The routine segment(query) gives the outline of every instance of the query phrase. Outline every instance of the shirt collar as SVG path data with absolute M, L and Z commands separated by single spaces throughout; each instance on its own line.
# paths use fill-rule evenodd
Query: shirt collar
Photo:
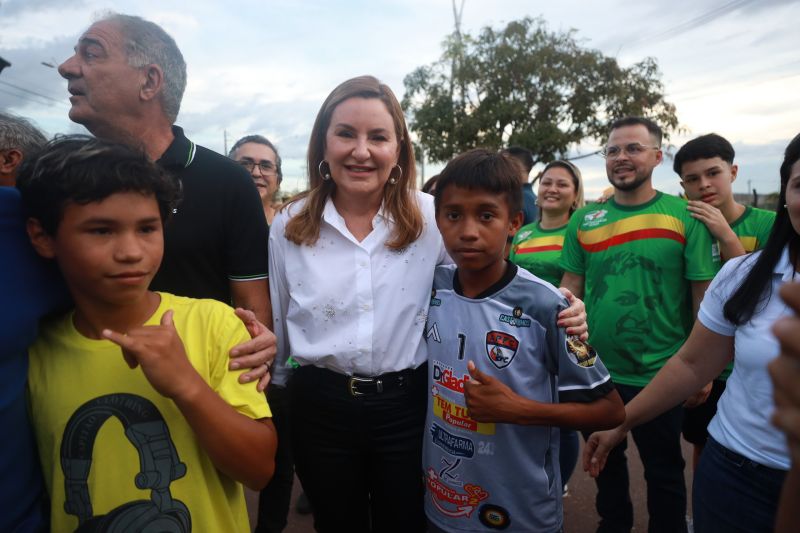
M 157 162 L 161 167 L 172 170 L 186 168 L 193 162 L 196 151 L 196 145 L 186 137 L 181 127 L 176 126 L 172 126 L 172 132 L 174 136 L 174 140 Z
M 323 220 L 335 226 L 340 223 L 343 228 L 345 223 L 343 218 L 337 210 L 333 202 L 331 197 L 328 197 L 322 215 Z M 378 217 L 382 218 L 386 224 L 390 224 L 394 223 L 394 218 L 387 210 L 384 202 L 383 201 L 376 215 L 373 219 L 373 223 L 377 222 Z

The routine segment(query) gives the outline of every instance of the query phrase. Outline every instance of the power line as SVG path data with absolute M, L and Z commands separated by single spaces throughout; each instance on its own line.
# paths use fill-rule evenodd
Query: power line
M 33 91 L 17 85 L 4 81 L 0 80 L 0 84 L 6 85 L 21 91 L 50 100 L 57 103 L 65 103 L 61 100 Z
M 46 105 L 50 106 L 55 105 L 48 102 L 44 102 L 26 95 L 13 92 L 0 88 L 0 93 L 3 93 L 12 96 L 41 105 Z
M 620 47 L 643 43 L 653 43 L 670 39 L 676 36 L 691 30 L 701 25 L 726 15 L 748 4 L 753 2 L 753 0 L 734 0 L 729 2 L 681 23 L 666 29 L 658 33 L 645 36 L 624 44 Z

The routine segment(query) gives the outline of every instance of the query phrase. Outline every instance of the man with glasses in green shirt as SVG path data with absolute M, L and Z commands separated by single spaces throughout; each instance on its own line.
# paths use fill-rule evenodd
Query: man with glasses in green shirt
M 591 343 L 606 364 L 625 403 L 635 397 L 687 338 L 706 287 L 719 268 L 719 254 L 708 230 L 688 213 L 685 201 L 654 190 L 652 183 L 652 171 L 663 159 L 660 128 L 649 119 L 629 117 L 612 122 L 604 153 L 608 178 L 614 188 L 614 196 L 606 204 L 593 204 L 574 212 L 568 227 L 561 260 L 565 273 L 561 284 L 586 300 Z M 680 439 L 683 410 L 678 406 L 632 432 L 644 466 L 648 490 L 649 532 L 685 532 L 686 495 Z M 596 505 L 601 519 L 598 532 L 630 532 L 633 522 L 625 449 L 628 443 L 624 441 L 609 454 L 607 466 L 597 478 L 598 491 Z M 708 391 L 701 391 L 693 401 L 702 401 Z

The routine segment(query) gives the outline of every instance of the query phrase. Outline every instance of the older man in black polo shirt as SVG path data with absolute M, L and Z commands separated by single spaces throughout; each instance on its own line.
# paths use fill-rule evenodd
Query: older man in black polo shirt
M 68 116 L 98 137 L 140 147 L 154 160 L 171 171 L 182 183 L 183 201 L 165 231 L 165 252 L 161 268 L 151 287 L 194 298 L 211 298 L 251 310 L 262 324 L 272 324 L 267 277 L 267 227 L 253 182 L 242 168 L 223 156 L 197 145 L 185 137 L 182 129 L 174 125 L 186 83 L 186 66 L 180 51 L 172 38 L 156 24 L 133 16 L 112 14 L 91 25 L 79 39 L 74 55 L 59 66 L 59 73 L 68 80 L 71 106 Z M 263 375 L 266 366 L 249 372 L 250 378 Z

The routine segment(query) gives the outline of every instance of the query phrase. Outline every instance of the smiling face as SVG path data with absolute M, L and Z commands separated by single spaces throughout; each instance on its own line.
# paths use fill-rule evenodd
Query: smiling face
M 266 145 L 260 143 L 250 142 L 241 145 L 235 152 L 233 159 L 240 163 L 245 162 L 255 164 L 250 172 L 262 200 L 262 202 L 270 202 L 274 194 L 279 189 L 279 184 L 277 174 L 277 155 L 273 149 Z M 261 170 L 261 166 L 267 167 L 269 170 Z
M 683 163 L 681 169 L 682 185 L 689 200 L 700 200 L 718 208 L 722 207 L 726 204 L 733 201 L 732 184 L 736 178 L 738 167 L 729 163 L 718 157 L 707 159 L 700 159 Z
M 520 227 L 523 218 L 520 211 L 512 218 L 506 195 L 479 189 L 470 189 L 449 185 L 442 191 L 436 218 L 446 249 L 460 270 L 476 273 L 485 273 L 487 278 L 500 278 L 505 270 L 505 248 L 508 237 L 513 236 Z M 492 284 L 497 279 L 488 281 Z
M 609 181 L 615 188 L 621 191 L 632 191 L 637 189 L 645 183 L 651 180 L 653 170 L 662 161 L 663 155 L 661 149 L 655 149 L 656 141 L 644 125 L 638 124 L 613 129 L 607 142 L 607 147 L 617 147 L 621 149 L 617 158 L 606 158 L 606 170 Z M 639 153 L 631 154 L 626 148 L 633 145 L 644 147 Z
M 577 191 L 573 177 L 567 169 L 559 166 L 553 166 L 545 171 L 539 181 L 538 193 L 538 197 L 540 208 L 543 212 L 548 212 L 554 215 L 569 214 L 570 209 L 576 201 L 577 197 Z
M 398 160 L 399 145 L 394 122 L 385 104 L 378 98 L 353 97 L 343 101 L 333 111 L 329 127 L 326 132 L 324 158 L 328 163 L 332 179 L 336 185 L 334 199 L 345 197 L 350 200 L 359 199 L 374 207 L 380 206 L 383 196 L 383 191 Z
M 161 217 L 155 197 L 133 192 L 119 192 L 99 201 L 86 204 L 69 203 L 64 207 L 63 216 L 54 236 L 42 236 L 36 249 L 44 256 L 56 259 L 77 305 L 127 305 L 145 296 L 149 285 L 160 265 L 163 254 L 163 229 Z
M 92 25 L 80 38 L 76 46 L 74 55 L 59 66 L 58 71 L 67 80 L 71 106 L 68 117 L 73 121 L 83 125 L 95 135 L 102 136 L 109 130 L 120 117 L 129 115 L 138 102 L 141 88 L 145 81 L 145 69 L 129 66 L 125 46 L 125 40 L 118 24 L 110 21 L 101 21 Z

